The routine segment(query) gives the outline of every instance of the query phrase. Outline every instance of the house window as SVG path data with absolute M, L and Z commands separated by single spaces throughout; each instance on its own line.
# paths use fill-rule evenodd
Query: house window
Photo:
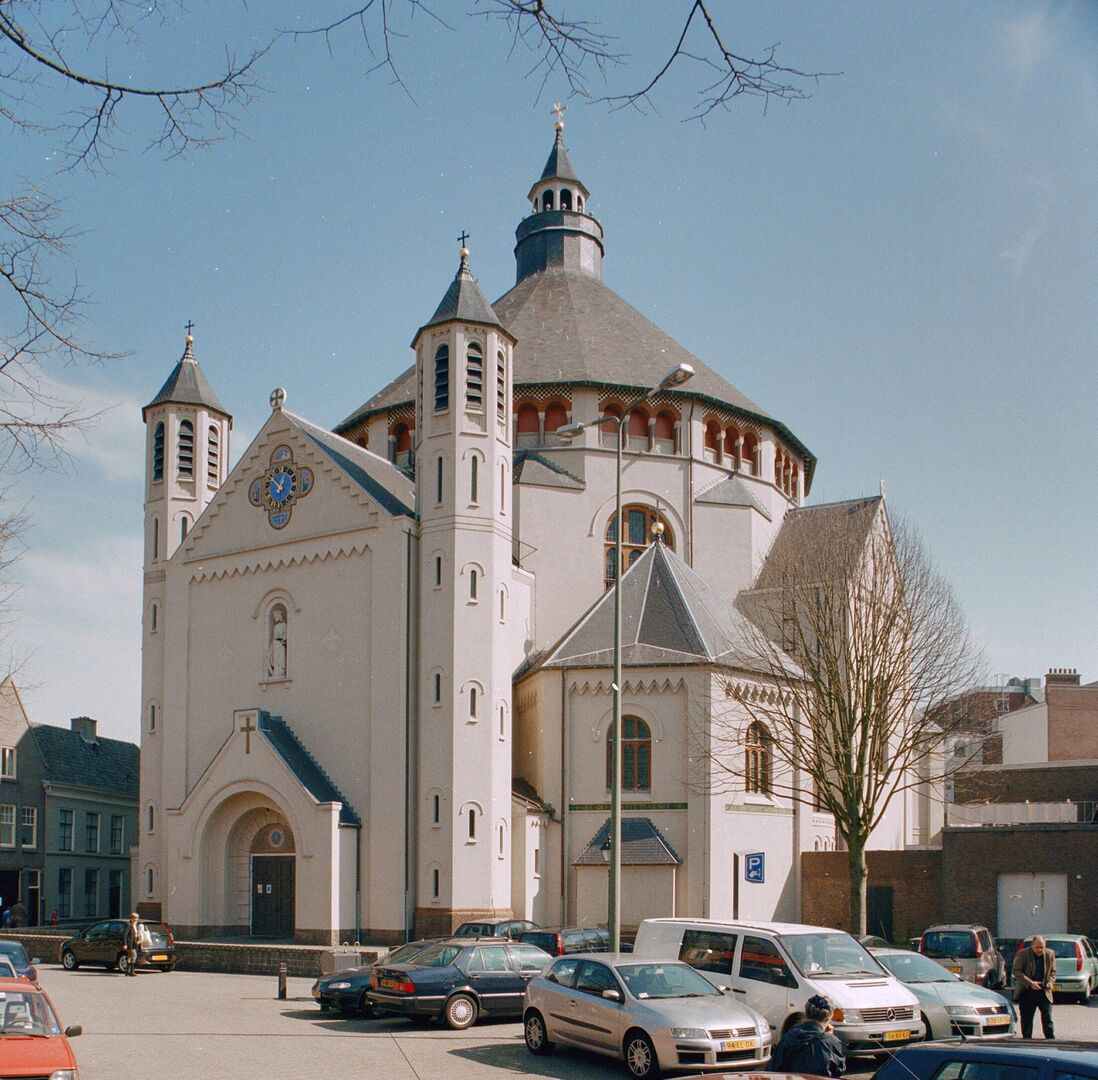
M 654 537 L 653 529 L 657 522 L 663 526 L 661 541 L 674 551 L 674 538 L 665 518 L 653 508 L 641 505 L 630 505 L 623 508 L 623 519 L 626 527 L 622 537 L 622 568 L 623 572 L 639 559 Z M 616 521 L 612 516 L 607 527 L 605 537 L 605 584 L 608 589 L 615 580 L 614 556 L 616 537 Z
M 473 455 L 470 460 L 470 502 L 474 504 L 478 503 L 478 467 L 479 463 L 476 455 Z
M 147 831 L 151 834 L 154 830 L 155 818 L 154 807 L 150 804 L 147 809 Z
M 756 721 L 748 726 L 745 741 L 745 790 L 750 793 L 767 794 L 771 793 L 772 773 L 772 761 L 771 738 L 768 730 L 764 724 Z
M 154 482 L 163 480 L 164 468 L 165 429 L 163 422 L 159 422 L 154 429 L 153 450 L 153 474 L 152 478 Z
M 86 812 L 85 833 L 85 851 L 91 853 L 98 853 L 99 847 L 100 813 Z
M 447 410 L 449 405 L 449 354 L 448 345 L 439 345 L 435 355 L 434 384 L 434 410 L 438 412 Z
M 0 779 L 9 779 L 14 780 L 17 776 L 16 764 L 17 760 L 17 753 L 14 747 L 5 746 L 0 751 Z
M 475 842 L 476 838 L 476 813 L 475 809 L 471 808 L 468 811 L 467 819 L 468 823 L 468 840 L 471 842 Z
M 121 815 L 111 815 L 110 838 L 110 853 L 113 855 L 119 855 L 123 854 L 125 826 L 125 818 Z
M 9 848 L 15 847 L 15 832 L 16 810 L 14 805 L 6 804 L 0 806 L 0 847 Z
M 467 352 L 466 383 L 466 403 L 467 407 L 478 410 L 483 409 L 483 354 L 479 345 L 473 343 L 468 346 Z
M 21 814 L 20 842 L 22 847 L 32 849 L 37 847 L 37 807 L 22 807 Z
M 622 720 L 622 789 L 630 791 L 649 791 L 651 787 L 651 735 L 647 724 L 637 717 L 625 716 Z M 608 790 L 611 785 L 612 770 L 613 730 L 612 725 L 607 734 L 606 757 L 606 781 Z
M 210 425 L 208 433 L 207 478 L 209 484 L 214 485 L 218 484 L 219 476 L 220 434 L 216 425 Z
M 108 880 L 108 906 L 106 914 L 112 918 L 119 918 L 122 912 L 122 884 L 123 872 L 119 870 L 110 870 Z
M 59 822 L 58 845 L 59 851 L 73 851 L 73 834 L 74 814 L 72 810 L 62 809 L 59 812 Z
M 60 868 L 58 872 L 58 886 L 57 909 L 59 918 L 63 920 L 71 918 L 72 914 L 72 868 Z
M 84 887 L 84 916 L 93 917 L 98 914 L 98 869 L 86 869 Z
M 189 478 L 194 476 L 194 428 L 192 422 L 187 419 L 180 422 L 177 447 L 177 472 L 180 478 Z
M 440 795 L 436 794 L 432 796 L 432 825 L 440 825 Z

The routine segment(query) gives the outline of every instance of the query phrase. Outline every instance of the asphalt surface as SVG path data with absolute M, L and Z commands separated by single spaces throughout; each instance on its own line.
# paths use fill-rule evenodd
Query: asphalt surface
M 319 1010 L 310 997 L 311 980 L 289 979 L 287 1001 L 278 1001 L 275 978 L 180 972 L 141 972 L 135 979 L 86 969 L 71 973 L 53 966 L 41 968 L 41 981 L 57 1006 L 63 1025 L 81 1024 L 85 1033 L 73 1041 L 82 1080 L 216 1080 L 257 1076 L 267 1080 L 352 1076 L 401 1080 L 475 1080 L 530 1075 L 576 1080 L 620 1080 L 629 1076 L 623 1065 L 591 1054 L 561 1049 L 549 1057 L 537 1058 L 526 1051 L 518 1021 L 483 1021 L 466 1032 L 452 1032 L 432 1024 L 414 1025 L 405 1019 L 347 1020 Z M 1054 1014 L 1058 1037 L 1098 1041 L 1098 1000 L 1095 996 L 1088 1006 L 1056 1004 Z M 872 1062 L 851 1075 L 870 1075 Z

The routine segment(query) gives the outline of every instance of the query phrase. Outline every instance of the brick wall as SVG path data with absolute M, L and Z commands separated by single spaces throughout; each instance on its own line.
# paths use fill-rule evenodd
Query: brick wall
M 1016 825 L 1012 826 L 945 829 L 943 835 L 941 887 L 944 921 L 972 922 L 989 927 L 993 934 L 997 934 L 998 877 L 999 873 L 1028 872 L 1066 875 L 1068 883 L 1068 933 L 1095 934 L 1098 926 L 1098 827 L 1082 825 Z
M 1011 802 L 1056 802 L 1071 799 L 1075 801 L 1098 801 L 1098 767 L 1091 765 L 1060 765 L 1054 768 L 1042 767 L 1003 767 L 992 769 L 963 769 L 954 776 L 954 795 L 956 803 Z
M 1086 686 L 1060 686 L 1046 684 L 1046 701 L 1048 709 L 1048 760 L 1053 761 L 1089 759 L 1098 759 L 1098 687 Z
M 900 943 L 920 933 L 928 926 L 941 920 L 942 905 L 939 884 L 941 869 L 941 852 L 936 850 L 872 851 L 867 853 L 868 884 L 872 886 L 891 886 L 893 890 L 893 939 Z M 802 921 L 809 924 L 849 929 L 849 880 L 846 852 L 806 852 L 802 854 Z

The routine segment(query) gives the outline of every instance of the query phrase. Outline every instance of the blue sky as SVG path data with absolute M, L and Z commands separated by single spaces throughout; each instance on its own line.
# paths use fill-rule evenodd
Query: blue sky
M 1086 679 L 1098 678 L 1094 544 L 1098 515 L 1090 484 L 1096 460 L 1098 221 L 1098 8 L 1089 3 L 715 3 L 726 39 L 748 54 L 780 41 L 779 58 L 800 69 L 841 72 L 792 105 L 743 98 L 705 126 L 687 122 L 697 73 L 673 72 L 647 117 L 570 100 L 565 140 L 606 232 L 605 281 L 796 433 L 820 458 L 812 502 L 876 492 L 883 478 L 892 510 L 912 517 L 958 592 L 994 674 L 1040 675 L 1050 666 L 1078 666 Z M 184 322 L 195 320 L 196 354 L 234 420 L 234 460 L 266 417 L 269 389 L 285 385 L 293 411 L 333 425 L 410 362 L 409 342 L 453 277 L 459 232 L 469 230 L 473 270 L 492 299 L 513 284 L 513 233 L 553 140 L 551 103 L 568 89 L 554 78 L 543 88 L 506 34 L 456 1 L 436 4 L 450 27 L 416 16 L 396 43 L 401 73 L 415 102 L 372 64 L 355 34 L 282 44 L 262 62 L 264 93 L 241 119 L 241 135 L 178 160 L 142 150 L 147 120 L 127 113 L 130 136 L 105 175 L 60 178 L 54 187 L 74 225 L 73 266 L 95 301 L 84 332 L 97 346 L 130 354 L 107 365 L 49 371 L 61 393 L 110 411 L 57 472 L 16 477 L 9 498 L 26 502 L 31 516 L 9 635 L 33 720 L 57 724 L 83 712 L 97 717 L 105 734 L 138 737 L 143 439 L 140 412 L 181 354 Z M 240 53 L 294 19 L 292 3 L 197 5 L 174 26 L 152 28 L 140 49 L 110 42 L 99 51 L 116 77 L 147 81 L 215 72 L 227 41 Z M 565 10 L 602 18 L 628 62 L 609 73 L 609 91 L 641 85 L 664 60 L 688 3 L 580 4 Z M 5 173 L 40 181 L 56 162 L 50 137 L 22 138 L 0 134 Z

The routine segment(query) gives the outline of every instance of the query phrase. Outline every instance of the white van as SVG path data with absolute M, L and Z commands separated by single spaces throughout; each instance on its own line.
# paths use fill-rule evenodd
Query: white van
M 729 990 L 767 1018 L 775 1043 L 789 1028 L 804 1019 L 805 1002 L 816 993 L 827 998 L 835 1008 L 833 1026 L 848 1056 L 867 1056 L 925 1038 L 925 1029 L 916 997 L 872 957 L 849 933 L 834 929 L 786 923 L 660 918 L 641 922 L 634 946 L 635 956 L 686 961 L 715 985 Z

